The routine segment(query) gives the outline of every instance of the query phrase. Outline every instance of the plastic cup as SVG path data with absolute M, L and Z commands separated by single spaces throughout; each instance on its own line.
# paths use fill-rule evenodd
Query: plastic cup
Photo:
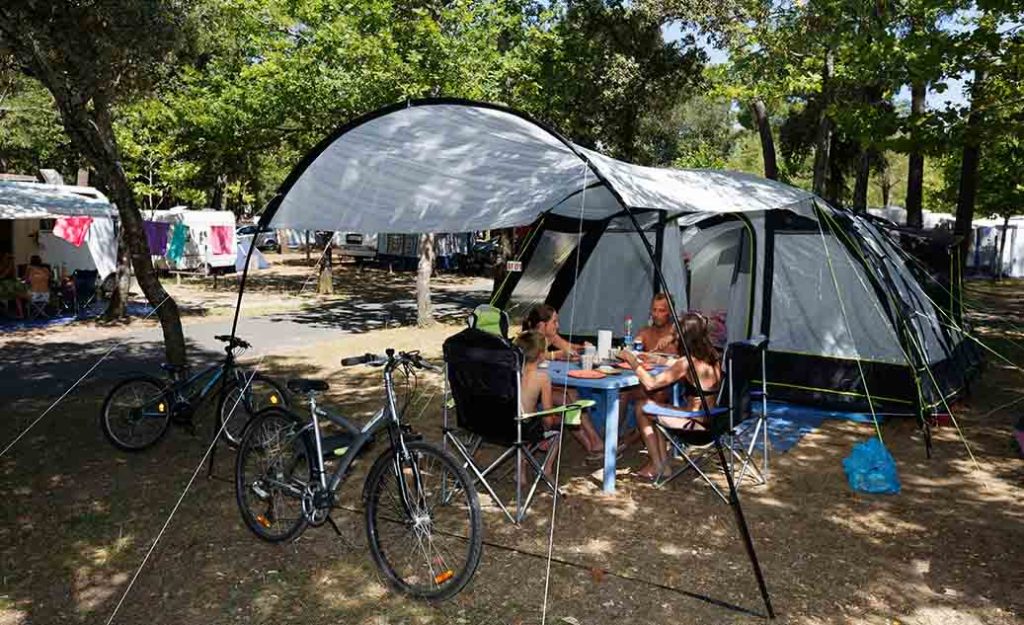
M 589 370 L 593 369 L 595 357 L 595 354 L 591 353 L 584 353 L 581 357 L 581 368 L 584 370 Z

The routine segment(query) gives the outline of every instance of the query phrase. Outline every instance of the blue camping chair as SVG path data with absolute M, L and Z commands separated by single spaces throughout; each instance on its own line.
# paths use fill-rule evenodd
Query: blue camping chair
M 767 436 L 765 354 L 768 342 L 767 338 L 760 336 L 749 340 L 728 344 L 724 356 L 725 379 L 719 390 L 715 407 L 710 410 L 710 422 L 705 421 L 704 411 L 686 411 L 649 402 L 642 407 L 645 413 L 653 418 L 654 425 L 667 439 L 675 455 L 685 461 L 684 466 L 665 476 L 659 476 L 655 483 L 659 487 L 692 469 L 728 504 L 728 499 L 718 486 L 700 466 L 712 456 L 719 444 L 728 449 L 727 465 L 721 468 L 736 475 L 737 489 L 749 470 L 757 485 L 766 483 L 765 472 L 768 457 Z M 752 437 L 746 448 L 735 445 L 737 426 L 751 417 L 751 398 L 760 398 L 763 407 L 757 418 Z M 758 436 L 763 432 L 765 438 L 764 467 L 758 467 L 752 456 Z M 760 377 L 760 392 L 751 393 L 752 382 Z M 740 462 L 740 471 L 734 471 L 732 464 Z

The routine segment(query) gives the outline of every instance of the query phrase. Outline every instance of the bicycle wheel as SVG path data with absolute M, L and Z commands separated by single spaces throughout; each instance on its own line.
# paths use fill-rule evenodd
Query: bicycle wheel
M 450 455 L 433 445 L 422 441 L 406 443 L 411 457 L 398 463 L 394 449 L 389 449 L 378 457 L 368 475 L 364 493 L 366 530 L 372 558 L 392 587 L 415 597 L 433 600 L 447 599 L 458 593 L 471 579 L 479 563 L 482 549 L 482 521 L 477 493 L 466 471 Z M 402 495 L 404 482 L 408 505 Z
M 158 442 L 167 431 L 170 420 L 171 403 L 168 399 L 164 383 L 150 376 L 137 376 L 122 381 L 113 387 L 105 399 L 101 409 L 100 422 L 103 433 L 114 446 L 124 451 L 139 451 L 147 448 Z
M 223 438 L 230 446 L 235 447 L 239 444 L 245 427 L 254 415 L 264 408 L 273 407 L 288 407 L 287 396 L 279 385 L 270 378 L 256 373 L 247 387 L 243 386 L 249 377 L 245 376 L 244 380 L 234 379 L 226 383 L 218 404 L 217 412 L 218 418 L 218 428 Z M 245 388 L 244 394 L 241 388 Z
M 302 496 L 307 486 L 313 482 L 314 455 L 307 436 L 299 432 L 302 428 L 298 419 L 286 411 L 275 408 L 268 408 L 256 415 L 245 429 L 236 457 L 236 498 L 244 523 L 258 538 L 273 543 L 283 542 L 295 539 L 305 528 L 307 523 L 302 510 Z

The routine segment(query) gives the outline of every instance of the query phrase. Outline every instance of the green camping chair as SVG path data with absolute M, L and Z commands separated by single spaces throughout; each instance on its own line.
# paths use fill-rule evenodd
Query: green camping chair
M 478 329 L 506 340 L 509 340 L 509 319 L 506 312 L 496 307 L 487 304 L 483 304 L 476 307 L 467 319 L 467 323 L 468 327 Z
M 443 425 L 445 446 L 450 444 L 464 460 L 475 481 L 482 485 L 509 520 L 518 525 L 523 520 L 537 490 L 542 485 L 554 493 L 556 487 L 544 473 L 543 468 L 558 449 L 558 433 L 544 430 L 540 417 L 562 414 L 565 424 L 579 423 L 582 410 L 593 405 L 593 401 L 582 401 L 540 412 L 525 413 L 521 410 L 520 385 L 523 362 L 522 352 L 503 337 L 472 325 L 482 319 L 478 314 L 470 327 L 446 340 L 443 347 L 445 362 L 445 394 Z M 514 461 L 514 500 L 507 505 L 498 495 L 488 478 L 508 461 Z M 479 462 L 480 448 L 486 444 L 502 449 L 495 459 L 485 466 Z M 507 328 L 507 316 L 505 323 L 487 324 L 488 328 Z M 548 445 L 541 459 L 536 458 L 546 440 Z M 455 426 L 450 425 L 449 414 L 454 411 L 456 418 Z M 525 474 L 529 469 L 534 473 L 532 480 Z

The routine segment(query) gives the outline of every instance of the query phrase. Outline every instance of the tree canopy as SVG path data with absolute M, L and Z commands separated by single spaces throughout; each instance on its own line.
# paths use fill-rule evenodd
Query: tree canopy
M 1022 130 L 1022 8 L 1007 1 L 921 0 L 734 0 L 710 3 L 700 0 L 558 0 L 547 2 L 524 0 L 366 0 L 200 0 L 133 3 L 133 14 L 112 19 L 108 11 L 122 4 L 107 0 L 79 4 L 78 20 L 111 36 L 90 39 L 86 48 L 72 50 L 73 42 L 39 41 L 52 57 L 77 59 L 64 81 L 110 85 L 114 93 L 91 87 L 87 97 L 108 99 L 123 167 L 140 206 L 156 208 L 180 203 L 257 212 L 297 160 L 326 133 L 353 117 L 406 98 L 441 95 L 499 102 L 526 111 L 580 143 L 641 164 L 764 170 L 766 132 L 778 157 L 778 177 L 807 188 L 818 182 L 829 201 L 854 206 L 903 203 L 917 158 L 924 175 L 916 185 L 927 209 L 952 210 L 960 183 L 961 150 L 969 140 L 981 143 L 979 210 L 1020 199 L 989 200 L 996 169 L 1003 189 L 1015 189 L 1019 170 L 988 161 L 1011 163 L 1015 148 L 1007 137 Z M 61 131 L 59 113 L 45 89 L 13 62 L 0 62 L 0 168 L 27 171 L 46 165 L 70 173 L 84 160 Z M 966 95 L 944 106 L 935 99 L 962 81 Z M 930 106 L 911 107 L 910 91 L 931 94 Z M 707 41 L 727 59 L 712 66 L 702 41 Z M 980 114 L 968 131 L 972 100 Z M 973 85 L 980 69 L 986 84 Z M 133 20 L 146 28 L 125 29 Z

